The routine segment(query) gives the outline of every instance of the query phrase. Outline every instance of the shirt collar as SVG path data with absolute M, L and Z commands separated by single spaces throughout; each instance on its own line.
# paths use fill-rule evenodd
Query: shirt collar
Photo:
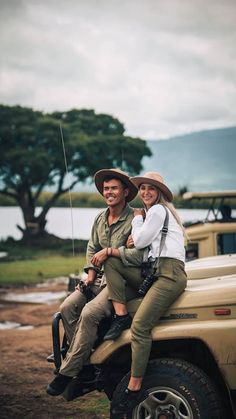
M 120 221 L 126 220 L 127 216 L 132 212 L 132 209 L 128 203 L 127 203 L 122 212 L 118 220 L 117 221 L 117 222 Z M 109 208 L 107 208 L 104 214 L 104 219 L 106 223 L 108 218 L 109 212 Z

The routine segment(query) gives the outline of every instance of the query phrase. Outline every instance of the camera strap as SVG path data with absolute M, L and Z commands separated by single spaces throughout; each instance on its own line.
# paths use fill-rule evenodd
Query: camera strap
M 167 234 L 168 232 L 169 218 L 169 214 L 167 209 L 163 204 L 163 208 L 165 209 L 166 214 L 163 226 L 161 233 L 161 237 L 159 251 L 158 257 L 156 259 L 153 266 L 154 273 L 158 265 L 161 253 L 163 249 L 166 239 Z
M 162 233 L 161 237 L 159 253 L 158 258 L 158 260 L 160 256 L 164 246 L 166 238 L 168 231 L 169 218 L 169 214 L 168 211 L 164 205 L 163 206 L 164 210 L 165 209 L 166 214 L 163 227 L 162 229 Z
M 169 215 L 168 211 L 164 205 L 162 205 L 166 213 L 164 222 L 163 227 L 161 231 L 161 237 L 159 251 L 158 257 L 155 258 L 149 257 L 148 256 L 150 250 L 150 246 L 147 247 L 144 252 L 143 262 L 146 263 L 149 261 L 150 262 L 154 262 L 154 266 L 155 268 L 158 263 L 159 259 L 165 243 L 166 238 L 168 231 L 169 219 Z

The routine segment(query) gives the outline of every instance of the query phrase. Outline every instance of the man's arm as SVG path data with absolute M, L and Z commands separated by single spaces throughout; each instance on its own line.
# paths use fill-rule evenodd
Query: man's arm
M 97 277 L 97 273 L 100 271 L 99 266 L 93 263 L 92 260 L 94 256 L 98 252 L 102 249 L 99 241 L 98 232 L 98 228 L 97 223 L 98 217 L 97 217 L 94 222 L 92 229 L 90 238 L 87 247 L 86 255 L 86 259 L 87 263 L 84 269 L 84 270 L 88 275 L 88 276 L 85 282 L 87 285 L 91 285 Z

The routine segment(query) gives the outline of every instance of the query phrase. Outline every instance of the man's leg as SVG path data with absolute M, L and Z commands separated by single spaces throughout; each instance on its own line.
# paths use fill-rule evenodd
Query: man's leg
M 111 315 L 112 305 L 108 298 L 107 286 L 93 299 L 93 300 L 86 304 L 82 311 L 69 349 L 64 360 L 63 361 L 58 376 L 47 386 L 47 393 L 53 396 L 56 396 L 63 393 L 72 378 L 78 374 L 88 360 L 97 337 L 97 333 L 99 322 L 105 317 Z
M 66 298 L 62 303 L 59 310 L 61 314 L 64 328 L 68 343 L 70 344 L 73 338 L 74 333 L 76 328 L 76 325 L 80 316 L 82 310 L 86 303 L 86 297 L 78 290 L 76 290 Z
M 64 360 L 62 362 L 60 370 L 60 374 L 72 377 L 77 375 L 89 358 L 92 349 L 97 338 L 97 334 L 99 322 L 104 318 L 110 316 L 112 308 L 112 304 L 108 299 L 108 294 L 106 286 L 93 300 L 86 304 L 86 305 L 82 311 L 69 349 Z
M 138 298 L 138 293 L 137 291 L 142 280 L 141 273 L 141 269 L 138 267 L 125 267 L 121 260 L 113 257 L 110 257 L 105 263 L 105 273 L 107 282 L 107 286 L 109 295 L 109 299 L 112 300 L 115 311 L 115 316 L 110 328 L 104 337 L 104 340 L 114 340 L 118 338 L 124 330 L 130 328 L 132 321 L 132 319 L 127 310 L 126 303 L 129 299 L 127 293 L 129 289 L 133 290 L 133 298 Z M 126 285 L 129 284 L 129 287 Z
M 127 286 L 131 289 L 136 290 L 136 294 L 133 295 L 138 296 L 137 291 L 140 284 L 143 280 L 140 267 L 131 266 L 127 267 L 123 263 L 120 259 L 114 257 L 110 257 L 104 264 L 104 270 L 106 278 L 108 291 L 109 291 L 109 298 L 110 300 L 125 304 L 128 300 L 127 295 Z
M 87 302 L 85 295 L 78 290 L 76 290 L 66 298 L 60 306 L 60 310 L 62 318 L 66 336 L 69 344 L 72 342 L 73 336 L 76 329 L 77 323 L 80 317 L 80 315 L 84 307 Z M 94 295 L 97 295 L 101 289 L 99 285 L 94 285 L 92 288 Z

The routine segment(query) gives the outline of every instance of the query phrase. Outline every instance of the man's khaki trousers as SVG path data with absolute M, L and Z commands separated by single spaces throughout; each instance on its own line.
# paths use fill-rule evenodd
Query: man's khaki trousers
M 88 361 L 92 350 L 98 336 L 98 327 L 101 320 L 111 315 L 113 308 L 111 301 L 108 300 L 108 291 L 106 285 L 104 288 L 100 288 L 97 290 L 98 294 L 94 299 L 87 303 L 80 291 L 76 291 L 67 298 L 61 307 L 64 327 L 66 328 L 66 334 L 72 336 L 70 346 L 65 358 L 62 362 L 60 370 L 61 374 L 73 377 L 76 376 L 83 367 Z M 127 300 L 133 299 L 136 295 L 136 292 L 128 287 L 127 288 Z M 83 303 L 85 304 L 81 312 L 81 309 Z

